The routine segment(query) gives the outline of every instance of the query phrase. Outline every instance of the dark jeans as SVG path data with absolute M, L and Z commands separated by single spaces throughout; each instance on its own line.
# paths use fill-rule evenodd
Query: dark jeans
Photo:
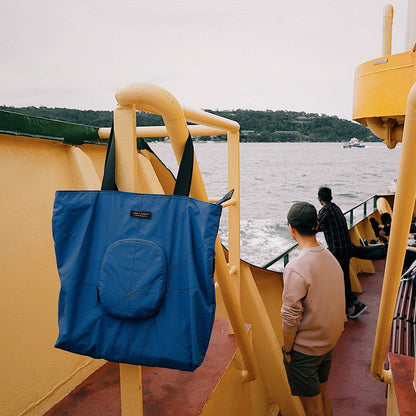
M 346 307 L 349 308 L 358 303 L 358 299 L 351 289 L 351 285 L 349 271 L 350 260 L 350 256 L 342 253 L 331 252 L 335 257 L 339 263 L 342 269 L 344 277 L 345 299 L 346 303 Z
M 352 252 L 352 257 L 360 258 L 361 259 L 376 260 L 385 259 L 387 255 L 388 244 L 378 244 L 373 246 L 357 246 L 353 245 Z M 411 250 L 406 250 L 404 262 L 403 267 L 405 269 L 411 265 L 416 259 L 416 252 L 410 251 Z
M 371 246 L 360 246 L 352 245 L 352 257 L 361 258 L 359 259 L 376 260 L 385 259 L 387 255 L 387 248 L 388 248 L 387 244 L 379 244 Z

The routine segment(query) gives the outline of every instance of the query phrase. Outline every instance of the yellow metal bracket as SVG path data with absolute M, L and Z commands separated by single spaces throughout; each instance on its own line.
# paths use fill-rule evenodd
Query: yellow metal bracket
M 222 246 L 218 237 L 216 243 L 216 274 L 226 309 L 240 349 L 245 367 L 241 374 L 244 381 L 254 380 L 257 375 L 257 366 L 251 340 L 248 336 L 238 297 L 233 286 L 230 273 L 232 270 L 233 279 L 240 283 L 240 218 L 239 195 L 239 127 L 238 123 L 209 113 L 182 108 L 174 97 L 164 89 L 151 84 L 135 83 L 119 89 L 115 95 L 119 105 L 114 114 L 114 126 L 117 137 L 116 150 L 116 180 L 120 190 L 139 193 L 141 185 L 137 178 L 138 161 L 136 147 L 136 135 L 158 136 L 165 133 L 169 136 L 176 159 L 180 162 L 189 130 L 194 134 L 227 134 L 228 152 L 228 188 L 234 190 L 233 198 L 227 205 L 229 209 L 229 261 L 227 265 Z M 120 364 L 120 371 L 122 394 L 122 416 L 139 416 L 143 414 L 141 394 L 141 382 L 140 371 L 137 367 Z M 136 109 L 161 115 L 166 127 L 136 128 Z M 198 165 L 195 159 L 190 196 L 206 201 L 208 200 Z M 108 129 L 99 129 L 100 137 L 105 138 L 109 133 Z M 186 121 L 198 123 L 198 126 L 188 126 Z

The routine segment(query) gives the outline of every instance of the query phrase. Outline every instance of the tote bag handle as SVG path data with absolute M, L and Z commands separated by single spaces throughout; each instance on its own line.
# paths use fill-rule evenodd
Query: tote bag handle
M 173 194 L 183 196 L 189 196 L 192 179 L 194 152 L 193 144 L 191 136 L 189 132 L 179 167 L 175 186 Z M 107 149 L 101 190 L 108 190 L 117 191 L 118 189 L 115 180 L 115 164 L 114 125 L 112 125 Z

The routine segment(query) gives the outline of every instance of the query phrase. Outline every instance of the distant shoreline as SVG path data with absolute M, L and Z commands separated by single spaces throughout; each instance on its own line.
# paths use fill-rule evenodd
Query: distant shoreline
M 231 111 L 205 110 L 210 113 L 236 121 L 240 126 L 240 142 L 247 142 L 282 143 L 303 142 L 345 142 L 354 137 L 363 142 L 376 142 L 381 141 L 368 128 L 358 123 L 333 116 L 329 116 L 321 114 L 289 111 L 280 110 L 276 111 L 240 110 Z M 110 127 L 112 123 L 113 111 L 82 110 L 61 108 L 35 107 L 20 107 L 0 106 L 0 110 L 9 111 L 22 114 L 78 124 L 91 127 Z M 137 122 L 139 126 L 163 125 L 163 119 L 158 115 L 148 113 L 138 112 Z M 216 136 L 215 140 L 210 136 L 203 136 L 198 138 L 199 141 L 224 141 L 226 136 Z M 147 141 L 163 141 L 165 138 L 155 138 Z

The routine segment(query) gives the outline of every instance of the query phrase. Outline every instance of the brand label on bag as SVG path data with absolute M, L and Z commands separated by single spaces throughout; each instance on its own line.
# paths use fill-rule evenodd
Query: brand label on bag
M 151 219 L 152 215 L 152 213 L 147 211 L 139 211 L 133 210 L 130 212 L 130 216 L 136 218 L 147 219 Z

